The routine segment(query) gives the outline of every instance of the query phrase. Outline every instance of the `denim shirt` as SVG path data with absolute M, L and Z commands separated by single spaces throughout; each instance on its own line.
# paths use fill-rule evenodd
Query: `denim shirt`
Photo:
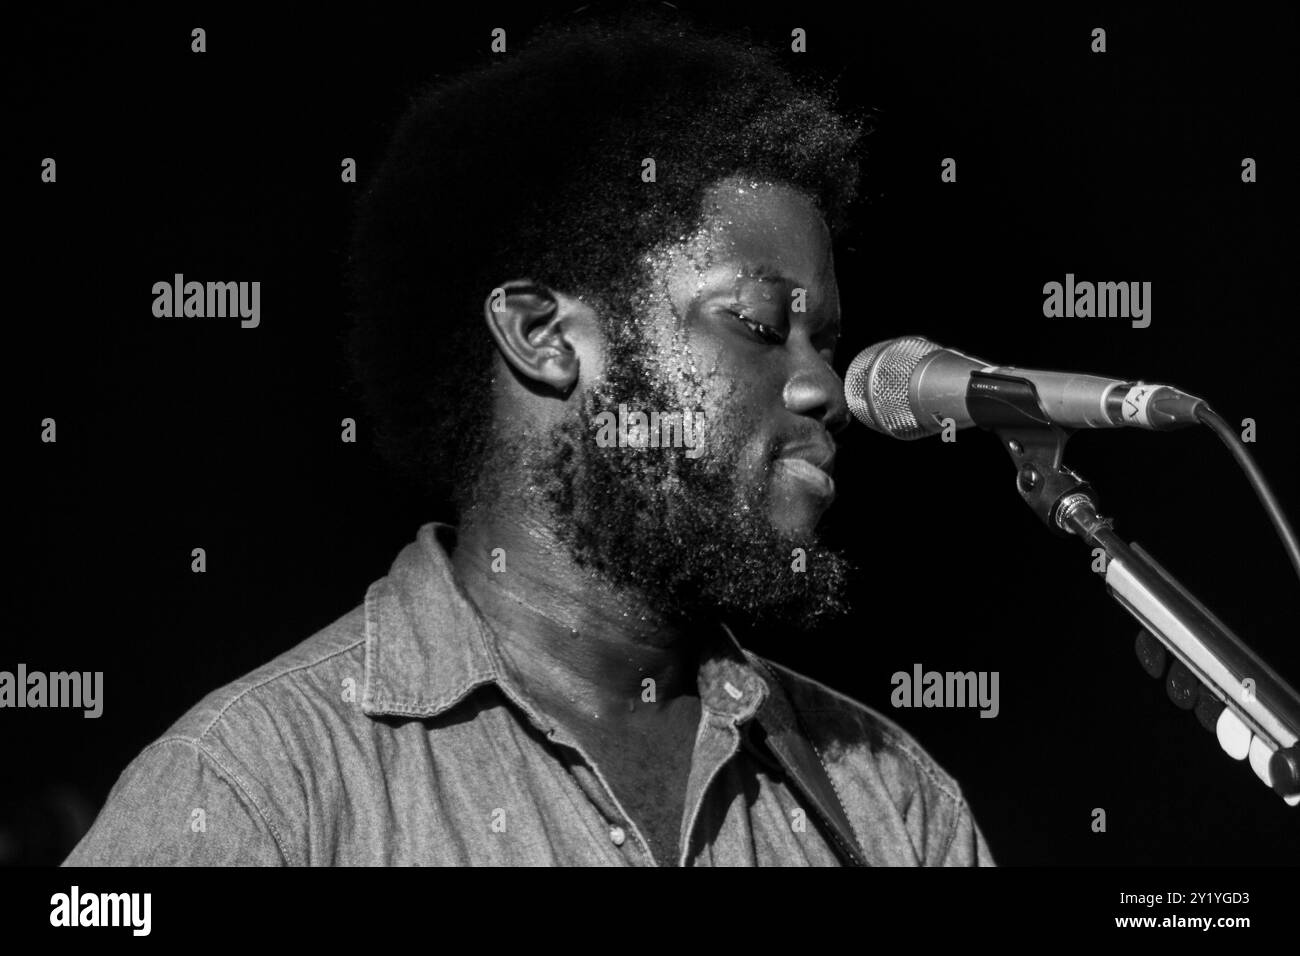
M 866 865 L 993 865 L 989 851 L 957 784 L 899 727 L 873 710 L 742 649 L 725 627 L 705 650 L 698 674 L 701 714 L 691 765 L 677 860 L 657 860 L 596 766 L 508 677 L 487 625 L 454 580 L 446 545 L 454 530 L 428 523 L 398 556 L 388 576 L 370 586 L 361 605 L 295 648 L 203 699 L 124 769 L 99 816 L 64 865 L 836 865 L 850 858 Z

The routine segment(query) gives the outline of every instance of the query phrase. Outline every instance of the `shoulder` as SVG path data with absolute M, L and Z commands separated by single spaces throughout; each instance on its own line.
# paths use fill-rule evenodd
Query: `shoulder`
M 804 733 L 822 760 L 859 835 L 883 844 L 887 851 L 913 855 L 918 863 L 948 862 L 964 851 L 959 845 L 968 836 L 987 855 L 959 783 L 911 735 L 889 717 L 813 679 L 767 659 L 754 659 L 776 675 Z
M 874 709 L 809 677 L 767 659 L 760 660 L 779 675 L 781 684 L 805 731 L 828 763 L 872 761 L 882 770 L 882 776 L 894 785 L 899 797 L 923 787 L 931 789 L 944 798 L 955 801 L 962 799 L 959 785 L 917 741 L 897 723 Z
M 165 737 L 190 741 L 201 749 L 220 751 L 249 744 L 267 743 L 266 734 L 276 735 L 281 746 L 302 735 L 320 731 L 326 724 L 359 715 L 365 662 L 364 607 L 358 606 L 305 640 L 247 674 L 209 693 L 174 723 Z
M 363 609 L 359 607 L 250 673 L 207 694 L 134 759 L 120 775 L 95 823 L 68 862 L 96 865 L 122 864 L 303 863 L 303 822 L 338 800 L 337 774 L 319 772 L 320 754 L 336 756 L 358 737 L 365 720 L 360 709 L 365 651 Z
M 319 765 L 323 755 L 336 762 L 352 759 L 366 737 L 370 722 L 361 710 L 366 657 L 364 609 L 361 605 L 287 651 L 240 678 L 206 695 L 170 728 L 163 739 L 187 743 L 219 767 L 271 818 L 299 819 L 311 807 L 337 798 L 338 774 L 323 772 Z

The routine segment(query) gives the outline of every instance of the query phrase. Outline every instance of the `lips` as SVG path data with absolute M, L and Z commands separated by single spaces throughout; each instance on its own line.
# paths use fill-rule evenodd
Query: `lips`
M 831 476 L 835 455 L 834 447 L 817 444 L 787 447 L 774 464 L 777 469 L 817 495 L 828 498 L 833 498 L 835 494 L 835 484 Z

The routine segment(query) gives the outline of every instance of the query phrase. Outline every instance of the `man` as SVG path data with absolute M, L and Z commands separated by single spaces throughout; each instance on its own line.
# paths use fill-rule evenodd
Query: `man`
M 831 366 L 842 320 L 830 241 L 855 193 L 857 126 L 834 112 L 826 95 L 794 84 L 774 57 L 743 43 L 656 21 L 552 30 L 522 52 L 424 93 L 406 115 L 359 211 L 351 267 L 358 307 L 351 354 L 388 454 L 457 503 L 459 528 L 427 524 L 354 611 L 278 659 L 206 698 L 130 765 L 69 863 L 823 865 L 991 864 L 988 850 L 958 786 L 894 723 L 829 689 L 742 650 L 732 628 L 760 624 L 795 634 L 845 610 L 846 558 L 820 543 L 815 529 L 833 498 L 834 434 L 848 419 L 840 380 Z

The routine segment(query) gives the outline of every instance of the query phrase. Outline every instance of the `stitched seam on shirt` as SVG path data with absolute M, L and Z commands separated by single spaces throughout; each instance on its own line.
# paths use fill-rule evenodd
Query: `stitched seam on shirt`
M 375 582 L 368 587 L 363 599 L 363 634 L 362 639 L 364 643 L 363 660 L 363 677 L 362 702 L 375 700 L 371 694 L 371 680 L 374 673 L 372 666 L 372 651 L 374 643 L 371 638 L 377 628 L 377 622 L 373 620 L 374 614 L 372 596 L 380 585 L 380 582 Z
M 956 834 L 962 815 L 966 808 L 966 803 L 964 797 L 958 804 L 957 811 L 954 816 L 952 825 L 949 832 L 948 837 L 938 858 L 940 864 L 947 858 Z
M 468 679 L 444 697 L 432 702 L 422 702 L 417 699 L 391 701 L 383 705 L 384 711 L 407 716 L 429 717 L 438 716 L 441 712 L 460 702 L 472 690 L 495 683 L 500 686 L 496 678 L 480 675 Z
M 595 805 L 595 817 L 602 818 L 606 815 L 585 791 L 574 769 L 569 768 L 568 761 L 547 754 L 551 759 L 546 762 L 548 766 L 554 773 L 555 765 L 559 764 L 559 771 L 556 776 L 563 779 L 559 789 L 577 816 L 587 822 L 590 811 Z M 577 756 L 577 762 L 581 767 L 592 775 L 601 786 L 606 786 L 587 763 L 586 757 L 578 750 L 551 738 L 547 738 L 547 743 L 557 748 L 572 749 Z M 598 830 L 593 833 L 593 839 L 598 842 L 608 838 L 608 830 Z M 616 798 L 611 801 L 617 812 L 621 813 Z M 612 797 L 612 793 L 607 792 L 607 796 Z M 526 732 L 532 728 L 524 728 Z M 515 719 L 512 713 L 510 719 Z
M 732 731 L 731 741 L 732 747 L 726 758 L 715 764 L 701 787 L 698 801 L 690 810 L 690 818 L 686 826 L 686 839 L 684 845 L 680 847 L 680 855 L 677 861 L 678 865 L 685 865 L 682 861 L 690 859 L 691 848 L 696 824 L 714 781 L 727 763 L 731 761 L 739 751 L 741 735 L 733 717 L 701 704 L 705 714 L 709 715 L 709 720 L 700 720 L 693 746 L 693 752 L 697 750 L 708 723 L 715 717 L 721 718 L 726 727 Z
M 342 648 L 328 653 L 318 659 L 295 666 L 267 677 L 256 684 L 246 688 L 225 704 L 212 719 L 195 740 L 195 743 L 208 735 L 219 721 L 224 717 L 226 712 L 248 694 L 267 685 L 297 672 L 315 667 L 335 657 L 349 653 L 366 642 L 363 637 Z
M 142 754 L 169 742 L 181 742 L 191 745 L 200 753 L 205 756 L 217 767 L 224 782 L 239 792 L 257 812 L 270 833 L 283 860 L 291 865 L 293 857 L 286 849 L 285 843 L 277 828 L 235 773 L 230 770 L 210 751 L 197 740 L 180 735 L 163 738 L 146 748 Z
M 539 734 L 546 740 L 543 746 L 572 752 L 577 755 L 574 761 L 549 754 L 546 763 L 550 771 L 563 781 L 558 787 L 577 816 L 586 822 L 594 806 L 596 818 L 605 818 L 606 812 L 586 792 L 575 770 L 568 764 L 573 763 L 592 775 L 610 802 L 616 816 L 628 823 L 644 845 L 648 847 L 642 835 L 621 805 L 609 785 L 598 772 L 594 761 L 589 758 L 576 742 L 569 743 L 553 737 L 554 727 L 545 732 L 537 726 L 529 710 L 512 689 L 498 683 L 496 689 L 505 702 L 500 708 L 505 718 L 526 735 Z M 593 832 L 593 840 L 608 839 L 608 830 Z M 525 711 L 527 722 L 519 720 L 512 707 Z
M 202 741 L 222 719 L 228 710 L 250 693 L 289 675 L 315 667 L 334 658 L 354 651 L 358 645 L 364 645 L 367 639 L 363 636 L 342 648 L 329 652 L 318 658 L 276 673 L 243 690 L 222 707 L 197 737 L 191 738 L 180 735 L 170 737 L 163 740 L 179 740 L 188 742 L 205 755 L 230 778 L 228 782 L 239 790 L 256 810 L 271 833 L 282 856 L 288 864 L 295 859 L 286 849 L 285 843 L 278 829 L 238 777 L 223 764 Z

